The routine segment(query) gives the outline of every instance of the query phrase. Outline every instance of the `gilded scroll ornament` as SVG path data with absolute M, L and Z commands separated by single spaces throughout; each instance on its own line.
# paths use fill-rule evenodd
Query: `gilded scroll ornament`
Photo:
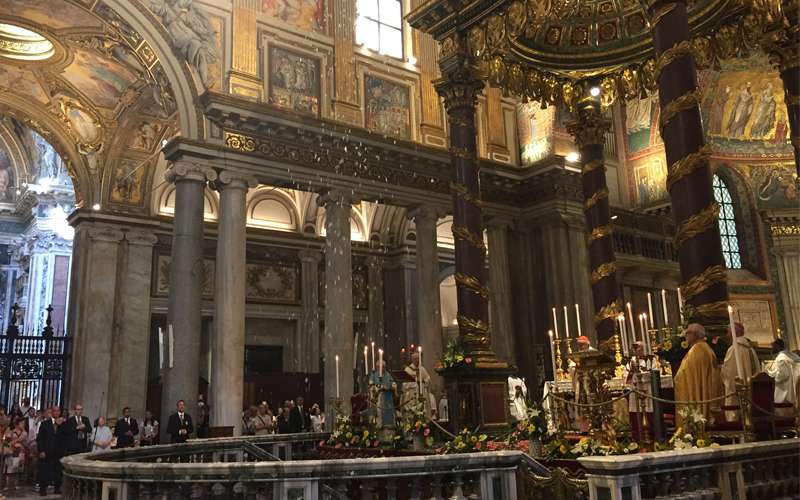
M 588 210 L 592 208 L 600 200 L 608 197 L 609 193 L 609 189 L 604 187 L 596 192 L 584 202 L 584 210 Z
M 612 234 L 613 230 L 612 226 L 608 225 L 604 225 L 593 229 L 590 234 L 587 238 L 587 244 L 591 246 L 591 243 L 604 237 L 608 236 Z
M 684 94 L 678 97 L 666 105 L 663 109 L 661 119 L 661 125 L 662 129 L 666 125 L 681 112 L 698 106 L 702 98 L 702 95 L 700 89 L 695 89 Z
M 471 152 L 465 148 L 459 147 L 450 147 L 449 150 L 450 154 L 458 158 L 466 160 L 474 160 L 475 158 Z
M 597 268 L 592 271 L 591 276 L 591 284 L 593 285 L 597 283 L 603 279 L 608 277 L 612 275 L 617 271 L 617 267 L 615 262 L 607 262 L 602 264 Z
M 465 185 L 463 184 L 451 182 L 450 187 L 451 191 L 457 196 L 474 205 L 479 208 L 483 208 L 483 203 L 481 199 L 477 196 L 471 193 Z
M 676 60 L 683 57 L 688 56 L 693 54 L 694 50 L 691 40 L 685 40 L 665 50 L 658 58 L 656 66 L 656 75 L 660 75 L 662 70 Z
M 669 3 L 661 6 L 653 15 L 650 21 L 650 25 L 653 27 L 657 26 L 663 18 L 665 16 L 674 10 L 677 5 L 676 3 Z
M 585 174 L 595 170 L 601 167 L 604 167 L 604 159 L 596 159 L 585 163 L 582 167 L 582 174 Z
M 475 247 L 484 252 L 487 250 L 485 244 L 480 236 L 470 231 L 465 227 L 453 226 L 452 232 L 456 238 L 466 241 Z
M 593 321 L 595 325 L 599 324 L 603 321 L 616 318 L 619 314 L 621 308 L 619 302 L 615 301 L 602 307 L 594 316 Z
M 691 277 L 681 288 L 685 300 L 689 300 L 716 284 L 725 281 L 727 277 L 725 266 L 720 265 L 716 265 L 707 268 L 699 274 Z
M 691 216 L 685 220 L 681 222 L 676 231 L 675 242 L 675 246 L 678 248 L 688 240 L 712 228 L 717 222 L 720 205 L 714 202 L 696 214 Z
M 670 169 L 667 180 L 667 190 L 671 189 L 672 185 L 679 180 L 695 171 L 696 169 L 706 165 L 712 152 L 711 144 L 706 144 L 699 150 L 684 157 L 673 164 Z
M 488 298 L 488 288 L 480 283 L 478 279 L 472 276 L 467 275 L 463 273 L 457 272 L 455 275 L 455 279 L 456 283 L 463 286 L 471 292 L 484 298 Z
M 227 132 L 225 134 L 225 144 L 228 148 L 240 151 L 249 152 L 255 151 L 256 147 L 256 142 L 254 138 L 242 134 Z
M 604 144 L 605 140 L 605 134 L 610 128 L 610 121 L 603 116 L 602 112 L 598 109 L 584 109 L 579 111 L 577 118 L 567 124 L 567 131 L 574 137 L 576 142 L 579 147 L 590 145 Z
M 457 320 L 459 327 L 464 328 L 475 331 L 480 333 L 487 334 L 489 331 L 488 325 L 480 319 L 476 319 L 468 317 L 462 314 L 457 315 Z
M 726 316 L 727 314 L 728 301 L 718 301 L 714 302 L 698 305 L 694 307 L 695 313 L 700 316 Z

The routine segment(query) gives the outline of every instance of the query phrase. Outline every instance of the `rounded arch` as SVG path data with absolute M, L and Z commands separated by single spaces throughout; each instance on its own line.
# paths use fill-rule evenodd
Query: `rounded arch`
M 0 114 L 4 114 L 16 119 L 33 130 L 49 142 L 65 163 L 73 183 L 77 207 L 87 207 L 101 201 L 99 172 L 103 166 L 96 165 L 97 175 L 92 175 L 89 162 L 91 156 L 80 154 L 74 146 L 74 141 L 65 128 L 48 110 L 41 105 L 19 97 L 4 91 L 0 96 Z
M 250 196 L 247 208 L 247 221 L 248 225 L 283 231 L 297 231 L 301 229 L 299 208 L 293 196 L 289 193 L 279 188 L 263 186 L 255 190 Z
M 194 104 L 198 95 L 197 89 L 192 75 L 187 63 L 176 56 L 172 46 L 171 37 L 157 17 L 145 6 L 138 0 L 105 0 L 107 5 L 144 39 L 157 58 L 157 62 L 170 85 L 178 114 L 180 136 L 191 139 L 202 139 L 204 135 L 203 123 L 202 118 Z
M 351 240 L 356 241 L 368 241 L 369 236 L 362 216 L 358 205 L 353 205 L 351 209 L 350 223 L 351 231 Z M 317 211 L 316 230 L 316 234 L 321 237 L 325 237 L 325 211 L 323 208 L 319 207 Z
M 752 272 L 762 277 L 766 275 L 764 257 L 762 250 L 762 235 L 760 229 L 760 222 L 753 194 L 748 182 L 739 170 L 729 163 L 718 164 L 714 176 L 718 178 L 727 190 L 730 195 L 741 262 L 741 268 Z M 719 218 L 726 216 L 722 211 Z
M 167 184 L 165 189 L 161 192 L 158 198 L 158 207 L 157 212 L 162 215 L 174 216 L 175 206 L 175 184 Z M 219 202 L 216 192 L 206 186 L 204 193 L 204 220 L 209 221 L 217 220 L 219 211 Z

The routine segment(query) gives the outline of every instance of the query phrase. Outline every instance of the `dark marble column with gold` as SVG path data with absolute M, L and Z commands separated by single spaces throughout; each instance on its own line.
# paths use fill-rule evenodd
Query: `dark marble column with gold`
M 573 121 L 568 124 L 568 131 L 573 135 L 580 151 L 582 171 L 582 183 L 587 234 L 587 243 L 590 266 L 590 277 L 594 306 L 593 322 L 598 343 L 612 338 L 615 333 L 616 318 L 621 308 L 620 293 L 616 273 L 617 267 L 613 245 L 613 238 L 604 161 L 604 135 L 610 128 L 610 121 L 604 117 L 600 105 L 599 98 L 588 96 L 579 102 Z
M 450 155 L 452 164 L 453 222 L 452 230 L 455 242 L 455 257 L 459 338 L 465 354 L 471 362 L 443 369 L 450 407 L 450 424 L 453 429 L 480 427 L 487 430 L 506 427 L 508 420 L 507 387 L 506 380 L 510 371 L 507 364 L 498 360 L 492 349 L 488 315 L 488 290 L 485 277 L 486 249 L 483 238 L 483 226 L 478 169 L 475 120 L 477 97 L 485 85 L 478 77 L 467 56 L 463 38 L 455 34 L 443 47 L 440 62 L 443 77 L 436 82 L 436 89 L 443 98 L 450 127 Z
M 678 253 L 682 281 L 681 288 L 686 305 L 692 310 L 690 319 L 710 327 L 726 325 L 727 317 L 728 290 L 718 223 L 719 206 L 715 201 L 712 188 L 712 172 L 708 161 L 710 150 L 705 144 L 699 107 L 701 93 L 697 86 L 696 68 L 691 49 L 686 0 L 657 0 L 650 4 L 649 10 L 656 54 L 661 115 L 660 124 L 668 165 L 667 187 L 670 195 L 672 211 L 677 225 L 675 243 Z

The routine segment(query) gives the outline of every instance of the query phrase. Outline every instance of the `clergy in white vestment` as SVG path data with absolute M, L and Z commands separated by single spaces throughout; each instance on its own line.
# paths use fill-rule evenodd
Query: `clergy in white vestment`
M 427 418 L 431 418 L 431 400 L 429 388 L 430 382 L 430 376 L 424 366 L 419 366 L 419 354 L 415 352 L 411 356 L 411 363 L 403 369 L 407 375 L 414 380 L 402 383 L 401 407 L 404 412 L 410 410 L 414 404 L 413 402 L 421 398 L 424 406 L 423 413 Z
M 745 336 L 745 331 L 744 326 L 738 322 L 735 325 L 735 339 L 736 345 L 731 345 L 728 349 L 722 367 L 722 378 L 724 386 L 725 394 L 728 395 L 725 402 L 726 405 L 739 405 L 738 397 L 734 394 L 736 390 L 735 379 L 740 377 L 746 384 L 755 375 L 760 371 L 760 363 L 756 352 L 751 343 Z M 738 412 L 730 411 L 725 411 L 726 420 L 731 421 L 736 420 Z M 740 368 L 742 370 L 741 377 L 738 371 Z
M 776 356 L 773 362 L 767 366 L 766 373 L 775 380 L 774 399 L 774 403 L 790 403 L 796 406 L 797 402 L 797 384 L 798 378 L 796 374 L 800 369 L 800 357 L 786 349 L 783 339 L 776 339 L 772 345 L 773 352 Z M 793 408 L 789 409 L 779 408 L 775 412 L 789 415 L 794 413 L 797 409 Z
M 524 379 L 511 376 L 507 379 L 509 406 L 510 414 L 513 420 L 518 421 L 525 420 L 527 417 L 527 387 Z

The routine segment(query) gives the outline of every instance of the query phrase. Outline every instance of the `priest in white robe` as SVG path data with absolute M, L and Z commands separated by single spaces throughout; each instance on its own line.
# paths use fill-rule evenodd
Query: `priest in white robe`
M 790 409 L 780 408 L 775 411 L 778 413 L 788 415 L 796 413 L 797 399 L 797 378 L 796 374 L 800 369 L 800 357 L 786 349 L 783 339 L 776 339 L 772 345 L 773 353 L 777 354 L 773 362 L 767 366 L 766 373 L 775 380 L 774 399 L 774 403 L 791 403 L 795 407 Z
M 401 407 L 405 413 L 415 406 L 414 402 L 421 398 L 424 406 L 422 410 L 426 418 L 431 418 L 432 414 L 431 396 L 429 388 L 430 384 L 430 376 L 424 366 L 419 366 L 419 354 L 415 352 L 411 357 L 411 363 L 405 367 L 404 371 L 413 381 L 404 382 L 402 385 Z
M 749 383 L 749 380 L 760 371 L 760 364 L 757 354 L 750 341 L 745 336 L 745 331 L 744 326 L 738 322 L 735 325 L 735 339 L 736 345 L 731 345 L 728 349 L 722 367 L 722 377 L 724 386 L 725 394 L 728 395 L 725 402 L 726 405 L 739 405 L 738 397 L 734 394 L 736 390 L 735 379 L 740 377 L 745 383 Z M 725 411 L 726 420 L 731 421 L 738 419 L 738 412 L 730 411 Z M 741 366 L 742 374 L 737 373 Z

